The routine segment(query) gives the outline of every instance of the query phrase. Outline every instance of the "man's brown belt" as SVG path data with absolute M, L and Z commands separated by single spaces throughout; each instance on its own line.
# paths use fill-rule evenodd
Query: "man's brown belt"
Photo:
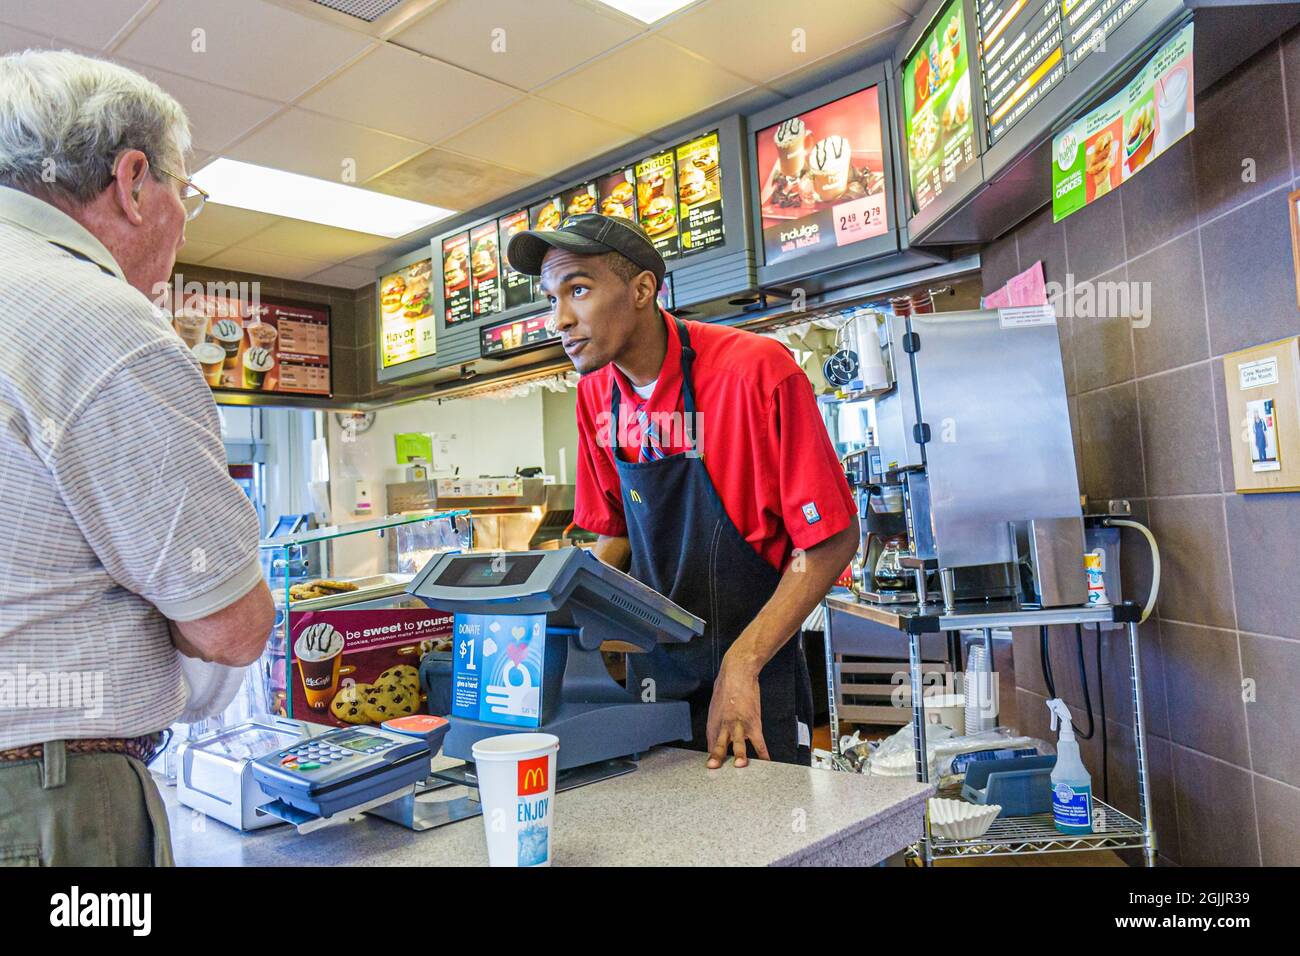
M 158 733 L 132 738 L 100 738 L 68 739 L 64 743 L 68 755 L 114 753 L 130 756 L 147 763 L 155 757 L 162 737 Z M 43 759 L 44 754 L 44 744 L 37 743 L 0 751 L 0 762 L 8 762 Z

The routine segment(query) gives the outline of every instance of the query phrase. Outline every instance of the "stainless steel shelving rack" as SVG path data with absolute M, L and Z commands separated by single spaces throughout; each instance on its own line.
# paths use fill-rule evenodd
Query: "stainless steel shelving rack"
M 920 646 L 922 634 L 977 629 L 982 632 L 992 660 L 992 630 L 1001 627 L 1037 627 L 1061 624 L 1120 623 L 1126 627 L 1130 650 L 1130 673 L 1140 821 L 1094 797 L 1094 806 L 1100 811 L 1098 827 L 1090 834 L 1069 835 L 1056 831 L 1050 814 L 997 819 L 983 836 L 968 840 L 944 840 L 933 835 L 927 811 L 924 835 L 913 851 L 923 866 L 943 858 L 1128 849 L 1142 849 L 1146 865 L 1155 866 L 1156 848 L 1147 753 L 1146 722 L 1141 689 L 1141 667 L 1137 641 L 1140 609 L 1132 602 L 1103 608 L 1077 607 L 1030 610 L 1008 602 L 990 602 L 948 612 L 940 604 L 876 605 L 858 600 L 850 594 L 833 594 L 826 599 L 825 634 L 832 748 L 838 755 L 839 723 L 833 684 L 834 654 L 853 654 L 856 649 L 834 639 L 834 620 L 837 615 L 850 615 L 896 631 L 907 642 L 916 780 L 929 784 Z

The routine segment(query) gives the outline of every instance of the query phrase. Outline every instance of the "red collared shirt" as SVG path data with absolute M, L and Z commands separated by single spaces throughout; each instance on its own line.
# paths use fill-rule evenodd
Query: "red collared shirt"
M 848 527 L 856 506 L 822 419 L 809 381 L 785 347 L 775 340 L 725 326 L 686 321 L 695 357 L 693 371 L 697 412 L 697 448 L 726 512 L 742 536 L 777 570 L 784 570 L 794 548 L 807 550 Z M 627 378 L 612 364 L 582 377 L 578 387 L 577 414 L 580 448 L 577 467 L 575 520 L 578 526 L 601 535 L 626 535 L 619 478 L 614 461 L 615 441 L 625 461 L 639 459 L 641 438 L 635 412 L 640 402 Z M 668 331 L 668 352 L 646 411 L 659 427 L 662 447 L 668 455 L 686 450 L 687 439 L 682 412 L 681 345 L 673 318 L 663 313 Z M 622 396 L 617 435 L 610 419 L 612 383 L 617 380 Z

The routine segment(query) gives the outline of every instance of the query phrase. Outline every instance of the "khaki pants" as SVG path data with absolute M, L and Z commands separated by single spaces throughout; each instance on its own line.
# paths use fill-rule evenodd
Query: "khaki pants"
M 45 744 L 43 759 L 0 763 L 0 866 L 173 866 L 169 829 L 161 797 L 146 767 L 139 760 L 119 754 L 66 754 L 62 740 Z

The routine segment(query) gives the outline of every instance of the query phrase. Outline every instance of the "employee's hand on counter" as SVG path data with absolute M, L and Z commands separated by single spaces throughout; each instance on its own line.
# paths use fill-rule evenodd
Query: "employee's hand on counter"
M 761 668 L 748 652 L 742 636 L 724 656 L 714 686 L 707 723 L 707 741 L 710 754 L 707 763 L 708 769 L 717 769 L 726 762 L 729 750 L 734 754 L 736 767 L 745 767 L 748 762 L 747 740 L 752 743 L 759 759 L 770 760 L 762 730 L 760 694 L 758 675 Z

